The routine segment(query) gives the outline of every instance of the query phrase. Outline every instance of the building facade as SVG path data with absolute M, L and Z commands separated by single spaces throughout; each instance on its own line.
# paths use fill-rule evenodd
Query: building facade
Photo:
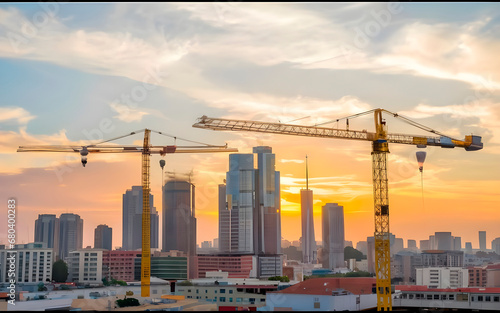
M 166 252 L 172 250 L 182 251 L 189 255 L 196 255 L 196 229 L 195 206 L 195 187 L 191 182 L 180 180 L 171 180 L 166 182 L 163 188 L 163 220 L 162 251 Z
M 479 231 L 479 249 L 482 251 L 486 251 L 486 231 Z
M 332 269 L 345 267 L 344 256 L 344 214 L 343 207 L 338 205 L 337 203 L 328 203 L 322 207 L 323 239 L 323 258 L 322 263 L 324 268 Z
M 102 263 L 103 265 L 103 277 L 105 277 L 110 281 L 113 279 L 129 282 L 134 281 L 135 267 L 135 259 L 139 257 L 140 252 L 136 251 L 130 251 L 112 250 L 110 251 L 103 251 L 103 259 Z
M 138 250 L 142 248 L 142 211 L 143 201 L 142 186 L 133 186 L 132 188 L 127 190 L 125 194 L 123 194 L 122 235 L 122 249 L 127 251 L 134 250 Z M 155 207 L 153 205 L 154 196 L 150 194 L 150 225 L 151 229 L 150 236 L 150 248 L 158 248 L 159 232 L 159 217 Z
M 302 244 L 303 262 L 309 264 L 317 263 L 317 249 L 315 239 L 314 227 L 313 210 L 313 191 L 309 189 L 304 189 L 300 191 L 301 193 L 301 215 L 302 237 Z
M 424 268 L 416 268 L 416 285 L 425 286 L 429 288 L 437 288 L 441 289 L 448 288 L 459 288 L 468 287 L 469 281 L 469 273 L 466 268 L 456 267 L 428 267 Z
M 228 254 L 224 255 L 220 254 L 221 255 L 199 255 L 196 257 L 197 261 L 197 278 L 206 278 L 206 272 L 220 271 L 229 273 L 229 278 L 257 278 L 257 257 L 254 255 L 232 255 Z
M 58 257 L 64 260 L 69 254 L 69 252 L 82 248 L 83 242 L 83 221 L 78 214 L 69 213 L 65 213 L 60 215 L 59 220 L 59 250 Z
M 68 282 L 85 283 L 92 285 L 102 285 L 103 273 L 103 249 L 79 249 L 81 250 L 71 251 L 66 259 L 66 263 L 68 264 Z
M 35 222 L 34 242 L 46 243 L 47 247 L 53 249 L 57 258 L 59 251 L 59 220 L 55 214 L 39 214 L 38 218 Z
M 46 283 L 52 281 L 52 265 L 55 260 L 53 248 L 47 248 L 46 243 L 38 242 L 25 244 L 18 244 L 14 246 L 15 256 L 15 265 L 17 282 L 22 282 L 33 283 L 42 282 Z M 12 277 L 9 277 L 10 259 L 13 254 L 11 249 L 2 249 L 0 252 L 0 282 L 9 282 Z
M 112 228 L 111 228 L 104 224 L 105 225 L 99 225 L 95 228 L 94 235 L 94 247 L 95 249 L 99 249 L 112 250 Z
M 439 250 L 453 250 L 454 247 L 452 238 L 451 233 L 452 232 L 435 232 L 435 239 L 438 251 Z

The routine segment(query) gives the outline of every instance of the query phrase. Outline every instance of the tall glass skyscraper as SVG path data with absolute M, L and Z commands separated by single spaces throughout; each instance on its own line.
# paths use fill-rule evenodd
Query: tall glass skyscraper
M 345 267 L 344 256 L 344 214 L 343 207 L 338 205 L 337 203 L 327 203 L 322 207 L 323 241 L 323 248 L 322 259 L 323 268 L 327 268 L 332 269 Z
M 59 220 L 59 252 L 58 254 L 59 258 L 64 260 L 69 254 L 69 252 L 78 249 L 82 249 L 83 243 L 83 221 L 78 214 L 65 213 L 60 215 Z
M 132 189 L 128 189 L 123 196 L 122 232 L 122 250 L 137 250 L 142 248 L 142 196 L 142 186 L 133 186 Z M 151 242 L 150 248 L 158 248 L 159 232 L 159 218 L 158 213 L 153 205 L 153 195 L 150 195 L 150 224 L 151 230 L 150 234 Z
M 47 244 L 47 248 L 52 248 L 56 257 L 59 252 L 59 220 L 55 214 L 39 214 L 37 220 L 35 220 L 35 227 L 34 242 L 42 242 Z
M 196 255 L 196 229 L 195 206 L 195 186 L 188 181 L 176 180 L 170 180 L 164 185 L 163 192 L 163 220 L 162 251 L 166 252 L 172 250 L 177 250 L 182 251 L 189 255 Z
M 281 243 L 280 202 L 280 174 L 275 169 L 275 156 L 270 147 L 261 146 L 253 148 L 253 152 L 257 154 L 257 169 L 254 169 L 254 154 L 230 154 L 229 159 L 229 170 L 226 174 L 226 185 L 219 185 L 219 248 L 220 252 L 263 254 L 279 254 Z

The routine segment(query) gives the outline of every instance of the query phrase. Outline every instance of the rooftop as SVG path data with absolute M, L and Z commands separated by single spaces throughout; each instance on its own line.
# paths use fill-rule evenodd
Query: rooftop
M 428 288 L 428 286 L 405 285 L 396 285 L 395 288 L 396 290 L 405 291 L 410 291 L 433 292 L 453 292 L 476 293 L 493 293 L 500 294 L 500 288 L 492 288 L 478 287 L 456 288 L 446 288 L 442 289 L 432 288 Z
M 333 277 L 329 278 L 311 278 L 282 290 L 276 293 L 293 294 L 327 295 L 332 295 L 332 292 L 340 291 L 337 289 L 343 289 L 357 295 L 364 294 L 372 294 L 372 289 L 376 284 L 376 279 L 369 277 L 358 277 L 344 278 Z

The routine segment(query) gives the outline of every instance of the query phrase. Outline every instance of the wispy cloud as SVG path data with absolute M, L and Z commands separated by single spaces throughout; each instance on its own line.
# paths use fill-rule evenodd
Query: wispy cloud
M 131 107 L 117 102 L 112 102 L 114 103 L 110 103 L 110 107 L 116 112 L 119 114 L 114 116 L 114 118 L 118 119 L 125 122 L 134 122 L 141 121 L 143 116 L 149 114 L 149 113 L 132 108 Z
M 31 120 L 35 118 L 35 116 L 31 115 L 28 111 L 23 108 L 19 107 L 0 107 L 0 122 L 5 122 L 13 120 L 14 121 L 18 123 L 18 124 L 25 125 Z

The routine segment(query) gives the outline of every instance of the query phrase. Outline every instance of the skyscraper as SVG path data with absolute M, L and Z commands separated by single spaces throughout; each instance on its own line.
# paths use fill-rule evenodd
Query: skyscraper
M 195 206 L 195 187 L 191 182 L 180 180 L 171 180 L 166 182 L 163 188 L 163 220 L 162 251 L 166 252 L 172 250 L 177 250 L 182 251 L 189 255 L 196 255 L 196 229 Z
M 254 223 L 254 239 L 258 239 L 256 243 L 254 240 L 254 251 L 258 254 L 279 254 L 281 251 L 281 235 L 280 176 L 280 172 L 275 170 L 275 154 L 272 153 L 272 148 L 268 146 L 259 146 L 253 148 L 253 153 L 257 153 L 257 162 L 255 194 L 257 207 L 258 210 L 254 210 L 254 217 L 257 212 L 256 218 L 257 224 Z
M 314 227 L 313 212 L 313 191 L 308 188 L 308 174 L 307 155 L 306 157 L 306 189 L 301 189 L 301 215 L 302 237 L 302 244 L 303 262 L 308 264 L 317 263 L 317 249 L 315 239 Z
M 344 216 L 343 207 L 338 205 L 337 203 L 328 203 L 322 207 L 323 240 L 323 267 L 331 269 L 345 267 L 344 258 Z
M 453 237 L 453 250 L 460 251 L 462 247 L 461 242 L 461 237 Z
M 42 242 L 46 244 L 48 249 L 49 248 L 53 249 L 54 253 L 58 258 L 59 248 L 59 220 L 55 214 L 39 214 L 38 218 L 35 222 L 34 242 Z
M 78 214 L 69 213 L 65 213 L 60 215 L 59 220 L 59 258 L 64 260 L 69 254 L 69 252 L 79 249 L 82 249 L 83 241 L 83 221 Z
M 265 146 L 253 147 L 253 152 L 257 154 L 257 169 L 254 169 L 254 154 L 229 154 L 229 170 L 226 174 L 226 186 L 219 185 L 219 248 L 220 252 L 265 254 L 272 255 L 279 254 L 281 250 L 280 187 L 280 173 L 275 170 L 275 156 L 272 152 L 272 148 Z
M 454 244 L 453 240 L 452 239 L 451 232 L 435 232 L 434 239 L 435 237 L 436 246 L 437 250 L 453 250 Z
M 131 251 L 143 248 L 142 247 L 142 211 L 143 201 L 142 186 L 133 186 L 132 189 L 128 189 L 123 196 L 122 233 L 122 249 Z M 158 233 L 159 227 L 159 218 L 156 209 L 153 205 L 153 195 L 150 195 L 150 221 L 151 233 L 150 231 L 151 248 L 158 248 L 158 241 L 159 237 Z
M 101 249 L 112 250 L 112 228 L 111 228 L 104 224 L 104 225 L 100 224 L 102 225 L 98 225 L 95 229 L 94 242 L 94 249 Z
M 417 249 L 416 240 L 408 239 L 407 242 L 407 248 L 410 249 Z
M 486 251 L 486 231 L 479 231 L 479 245 L 480 245 L 479 249 L 482 251 Z

